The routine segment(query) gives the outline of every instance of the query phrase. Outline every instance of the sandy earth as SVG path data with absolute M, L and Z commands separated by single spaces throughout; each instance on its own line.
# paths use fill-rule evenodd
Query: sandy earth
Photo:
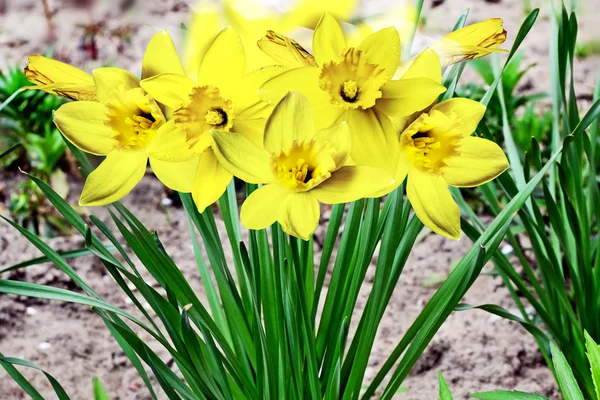
M 102 379 L 113 399 L 127 400 L 148 398 L 137 375 L 98 317 L 86 307 L 0 295 L 0 353 L 29 360 L 50 371 L 64 386 L 73 399 L 91 399 L 91 378 L 96 375 Z M 443 372 L 457 399 L 465 399 L 469 393 L 497 388 L 535 391 L 553 399 L 559 398 L 554 383 L 531 337 L 517 324 L 495 318 L 481 311 L 453 313 L 443 326 L 405 383 L 410 390 L 397 398 L 411 400 L 437 398 L 437 372 Z M 135 6 L 122 14 L 118 7 L 121 1 L 106 1 L 93 14 L 73 8 L 74 0 L 51 2 L 57 37 L 52 43 L 56 56 L 88 70 L 107 63 L 137 71 L 145 43 L 152 34 L 163 28 L 169 29 L 177 41 L 180 22 L 187 22 L 190 1 L 162 0 Z M 436 289 L 424 284 L 431 277 L 444 277 L 449 268 L 471 247 L 467 238 L 456 243 L 434 235 L 429 235 L 414 248 L 381 326 L 366 378 L 371 378 Z M 148 176 L 124 202 L 151 229 L 158 231 L 167 250 L 196 289 L 202 291 L 193 257 L 183 210 L 171 207 L 166 215 L 158 203 L 163 194 L 161 184 Z M 48 48 L 47 33 L 41 6 L 34 0 L 0 0 L 0 66 L 24 62 L 27 54 L 44 52 Z M 508 48 L 524 16 L 520 0 L 503 0 L 498 3 L 489 3 L 482 0 L 447 0 L 435 8 L 426 0 L 427 32 L 432 38 L 449 30 L 465 7 L 471 7 L 471 21 L 498 16 L 504 18 L 509 35 Z M 528 61 L 538 63 L 525 84 L 538 91 L 548 91 L 548 33 L 550 28 L 547 12 L 543 12 L 533 34 L 523 43 Z M 105 37 L 98 39 L 99 56 L 96 62 L 78 48 L 81 31 L 75 24 L 89 23 L 92 19 L 105 21 L 109 30 L 129 24 L 136 27 L 131 43 L 120 52 L 117 40 Z M 105 272 L 101 263 L 88 256 L 70 264 L 109 302 L 127 309 L 132 308 L 115 289 L 115 284 Z M 39 255 L 38 251 L 6 224 L 0 223 L 0 268 Z M 471 304 L 495 303 L 512 310 L 512 301 L 499 279 L 483 273 L 463 300 Z M 51 265 L 40 265 L 15 273 L 4 274 L 1 278 L 48 284 L 53 286 L 74 289 L 73 284 Z M 596 56 L 580 61 L 575 79 L 584 103 L 591 93 L 597 75 L 600 58 Z M 592 26 L 599 13 L 591 7 L 594 0 L 585 0 L 579 15 L 581 36 L 588 40 L 598 31 Z M 2 370 L 0 374 L 0 399 L 22 399 L 24 395 Z M 83 238 L 75 236 L 52 239 L 49 244 L 58 251 L 83 246 Z M 16 174 L 0 172 L 0 189 L 6 196 L 15 186 Z M 51 393 L 45 379 L 40 374 L 24 371 L 45 395 Z M 369 274 L 358 305 L 363 306 L 371 284 Z M 74 183 L 70 200 L 74 203 L 81 187 L 80 183 Z M 94 210 L 105 222 L 108 218 L 103 210 Z M 362 9 L 372 7 L 370 1 Z

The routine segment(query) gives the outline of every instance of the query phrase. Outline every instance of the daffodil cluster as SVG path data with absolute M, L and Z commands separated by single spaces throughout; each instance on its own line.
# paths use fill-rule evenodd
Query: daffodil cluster
M 87 178 L 79 203 L 85 206 L 105 205 L 123 198 L 143 178 L 148 164 L 161 182 L 172 190 L 191 194 L 200 213 L 221 197 L 233 177 L 261 186 L 249 195 L 241 207 L 241 221 L 248 229 L 264 229 L 277 221 L 288 234 L 308 240 L 318 225 L 321 204 L 335 204 L 386 195 L 407 180 L 407 194 L 417 216 L 435 232 L 457 240 L 460 236 L 460 214 L 447 186 L 470 187 L 490 181 L 508 168 L 508 161 L 498 144 L 472 136 L 486 109 L 478 102 L 459 98 L 437 102 L 446 89 L 442 84 L 442 68 L 452 63 L 482 56 L 494 51 L 506 36 L 501 20 L 492 19 L 455 31 L 412 59 L 401 62 L 401 38 L 395 26 L 382 29 L 358 39 L 346 35 L 336 17 L 326 12 L 315 26 L 310 53 L 295 40 L 260 24 L 264 35 L 254 44 L 246 36 L 256 37 L 256 25 L 251 34 L 241 35 L 231 26 L 214 35 L 210 44 L 186 49 L 187 59 L 181 60 L 167 31 L 158 32 L 150 41 L 143 57 L 141 79 L 120 68 L 98 68 L 90 75 L 74 67 L 40 56 L 31 56 L 25 73 L 38 89 L 74 100 L 56 110 L 54 121 L 66 139 L 85 152 L 106 157 Z M 277 26 L 290 30 L 284 22 Z

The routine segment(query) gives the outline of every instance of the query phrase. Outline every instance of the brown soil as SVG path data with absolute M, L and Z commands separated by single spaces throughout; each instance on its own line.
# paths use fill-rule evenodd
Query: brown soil
M 57 38 L 49 42 L 40 2 L 32 0 L 12 1 L 0 0 L 0 65 L 24 64 L 27 54 L 42 53 L 51 45 L 57 57 L 89 70 L 100 65 L 110 64 L 138 71 L 145 44 L 151 35 L 160 29 L 169 28 L 177 42 L 181 23 L 187 21 L 190 1 L 163 0 L 150 2 L 139 2 L 123 13 L 119 8 L 121 1 L 102 1 L 93 13 L 73 8 L 76 1 L 57 0 L 52 4 Z M 91 399 L 91 378 L 99 375 L 113 399 L 148 399 L 140 379 L 99 318 L 87 307 L 19 297 L 0 295 L 0 353 L 32 361 L 53 374 L 64 386 L 73 399 Z M 440 330 L 404 384 L 410 391 L 397 397 L 408 400 L 437 398 L 437 372 L 442 371 L 457 399 L 465 399 L 469 393 L 499 388 L 535 391 L 556 400 L 558 396 L 553 379 L 529 334 L 517 324 L 493 317 L 482 311 L 454 312 Z M 457 242 L 429 234 L 415 246 L 379 330 L 366 378 L 371 379 L 436 289 L 425 284 L 430 277 L 444 277 L 450 268 L 471 246 L 467 238 Z M 154 178 L 148 177 L 123 201 L 149 228 L 158 232 L 167 250 L 198 292 L 202 293 L 183 210 L 173 207 L 164 210 L 159 204 L 164 190 Z M 470 22 L 500 15 L 509 33 L 508 49 L 524 16 L 520 0 L 503 0 L 497 3 L 475 0 L 447 0 L 434 9 L 427 0 L 427 28 L 435 35 L 448 31 L 464 8 L 471 7 Z M 546 11 L 524 44 L 527 60 L 539 64 L 528 76 L 534 91 L 549 91 L 548 59 L 549 23 Z M 133 310 L 100 263 L 92 257 L 83 257 L 70 263 L 81 276 L 109 302 L 128 310 Z M 135 31 L 130 44 L 120 49 L 116 40 L 101 35 L 98 40 L 98 60 L 90 60 L 90 54 L 78 48 L 82 31 L 76 24 L 105 21 L 107 31 L 131 24 Z M 0 268 L 37 256 L 39 252 L 6 223 L 0 223 Z M 463 300 L 471 304 L 495 303 L 512 310 L 514 306 L 500 279 L 484 272 Z M 44 284 L 76 290 L 71 282 L 51 265 L 39 265 L 0 277 Z M 581 95 L 591 94 L 600 59 L 596 56 L 580 62 L 575 77 Z M 589 40 L 598 30 L 591 27 L 599 13 L 591 7 L 593 0 L 588 0 L 583 4 L 589 8 L 579 14 L 581 36 Z M 9 400 L 26 398 L 4 371 L 0 369 L 0 398 Z M 55 238 L 47 241 L 56 251 L 82 247 L 84 243 L 80 236 Z M 50 386 L 41 374 L 23 369 L 24 373 L 45 396 L 52 399 Z M 2 172 L 0 190 L 8 195 L 21 175 Z M 370 290 L 372 275 L 368 275 L 358 305 L 363 305 Z M 81 184 L 73 182 L 71 203 L 75 203 Z M 103 209 L 93 209 L 102 220 L 109 221 Z

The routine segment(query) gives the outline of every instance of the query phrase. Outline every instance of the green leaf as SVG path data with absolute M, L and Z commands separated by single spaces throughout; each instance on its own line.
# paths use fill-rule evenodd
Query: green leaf
M 71 400 L 63 388 L 54 377 L 42 369 L 35 365 L 27 361 L 21 359 L 1 356 L 0 359 L 0 364 L 4 365 L 6 364 L 23 366 L 35 369 L 40 371 L 46 376 L 59 400 Z
M 31 384 L 11 363 L 5 362 L 0 362 L 0 366 L 2 366 L 13 379 L 33 400 L 45 400 L 41 395 Z M 4 358 L 3 354 L 0 352 L 0 359 Z
M 541 329 L 535 325 L 529 322 L 522 319 L 503 308 L 499 306 L 491 304 L 482 305 L 478 306 L 472 306 L 468 304 L 461 303 L 456 307 L 455 311 L 462 311 L 474 309 L 480 309 L 509 320 L 514 321 L 519 323 L 537 339 L 542 343 L 545 343 L 547 341 L 547 337 Z
M 93 380 L 93 384 L 94 400 L 111 400 L 107 393 L 106 392 L 99 378 L 94 376 Z
M 453 400 L 453 398 L 450 390 L 441 372 L 438 374 L 439 380 L 439 400 Z
M 573 374 L 572 370 L 563 354 L 553 342 L 550 343 L 551 352 L 557 381 L 564 400 L 584 400 L 584 398 L 577 382 Z
M 51 262 L 51 259 L 45 256 L 24 261 L 5 268 L 0 270 L 0 274 L 26 267 L 40 264 L 44 263 Z M 61 258 L 66 259 L 76 258 L 92 254 L 91 250 L 87 248 L 80 248 L 80 249 L 58 252 L 57 253 Z M 117 249 L 112 245 L 108 245 L 104 247 L 110 251 Z
M 586 348 L 587 352 L 587 356 L 590 363 L 592 377 L 594 384 L 597 399 L 600 399 L 600 348 L 589 334 L 585 331 Z
M 499 391 L 483 392 L 472 394 L 469 396 L 481 400 L 548 400 L 547 398 L 537 394 L 528 393 L 516 391 L 507 391 L 497 390 Z
M 0 153 L 0 160 L 12 153 L 14 151 L 18 149 L 21 145 L 21 143 L 16 143 L 14 144 L 5 150 Z

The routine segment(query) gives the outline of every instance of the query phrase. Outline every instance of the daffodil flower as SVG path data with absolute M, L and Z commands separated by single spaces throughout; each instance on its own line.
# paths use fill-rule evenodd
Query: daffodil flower
M 94 84 L 97 101 L 77 101 L 64 104 L 54 113 L 54 122 L 67 140 L 82 150 L 92 154 L 106 156 L 105 160 L 87 177 L 80 199 L 80 204 L 86 206 L 104 205 L 118 200 L 125 196 L 143 177 L 149 159 L 153 171 L 164 184 L 172 189 L 184 192 L 190 192 L 193 175 L 189 173 L 189 162 L 172 162 L 164 155 L 176 149 L 187 149 L 187 145 L 171 122 L 167 122 L 162 110 L 159 106 L 139 85 L 139 79 L 127 71 L 117 68 L 99 68 L 93 71 Z M 148 45 L 143 61 L 142 75 L 147 77 L 159 73 L 169 71 L 183 73 L 181 64 L 161 60 L 162 57 L 176 51 L 173 42 L 166 32 L 162 31 L 155 35 Z
M 266 117 L 272 108 L 258 97 L 256 91 L 262 82 L 280 72 L 281 68 L 276 66 L 262 68 L 246 75 L 245 53 L 240 37 L 234 29 L 227 28 L 219 33 L 201 61 L 196 81 L 182 74 L 163 74 L 141 81 L 142 87 L 161 103 L 173 110 L 172 122 L 178 137 L 183 137 L 187 144 L 187 149 L 178 151 L 173 146 L 162 155 L 172 161 L 187 161 L 194 170 L 194 175 L 191 192 L 197 208 L 201 212 L 220 197 L 233 177 L 217 160 L 211 148 L 212 141 L 210 133 L 211 128 L 227 131 L 241 132 L 257 145 L 262 145 L 262 133 Z
M 342 122 L 316 132 L 310 105 L 304 96 L 296 92 L 291 92 L 274 109 L 265 126 L 264 137 L 264 148 L 252 142 L 244 135 L 220 130 L 213 130 L 214 148 L 217 158 L 231 173 L 249 183 L 264 184 L 248 197 L 241 207 L 241 221 L 247 229 L 265 229 L 277 220 L 286 233 L 307 240 L 318 226 L 320 211 L 319 203 L 332 204 L 350 202 L 365 197 L 394 185 L 393 175 L 371 166 L 345 165 L 351 146 L 350 132 L 346 123 Z
M 358 0 L 330 0 L 325 2 L 321 0 L 302 0 L 295 2 L 289 11 L 284 13 L 274 12 L 272 8 L 261 7 L 259 2 L 243 0 L 225 0 L 218 5 L 203 1 L 198 1 L 193 13 L 188 29 L 184 44 L 184 56 L 186 71 L 194 75 L 198 70 L 199 62 L 204 56 L 218 32 L 225 27 L 230 26 L 240 33 L 246 52 L 246 63 L 250 71 L 272 64 L 269 57 L 256 47 L 256 42 L 264 35 L 265 27 L 284 33 L 290 32 L 302 26 L 313 29 L 323 11 L 327 10 L 337 17 L 343 20 L 349 19 L 357 6 Z
M 438 234 L 454 239 L 460 239 L 460 212 L 447 186 L 474 187 L 490 181 L 506 170 L 509 166 L 507 158 L 501 148 L 495 142 L 471 136 L 485 112 L 485 106 L 478 102 L 469 99 L 455 98 L 438 103 L 428 112 L 422 114 L 402 132 L 399 141 L 401 154 L 395 179 L 399 185 L 408 175 L 407 194 L 416 214 L 424 224 Z
M 432 104 L 445 89 L 441 84 L 441 68 L 438 56 L 432 51 L 423 52 L 408 71 L 398 80 L 391 79 L 398 68 L 400 60 L 400 38 L 395 28 L 383 29 L 369 36 L 357 47 L 348 47 L 340 26 L 334 17 L 325 13 L 315 30 L 313 38 L 314 57 L 317 65 L 291 69 L 265 82 L 260 89 L 260 95 L 267 101 L 275 103 L 291 90 L 299 91 L 307 97 L 314 111 L 317 127 L 326 127 L 343 120 L 348 123 L 352 137 L 351 159 L 356 163 L 376 166 L 393 172 L 397 164 L 397 155 L 392 152 L 397 135 L 389 117 L 403 117 L 421 110 Z
M 493 18 L 473 24 L 472 24 L 457 30 L 446 35 L 431 47 L 440 55 L 443 67 L 452 64 L 485 56 L 493 52 L 505 51 L 496 48 L 506 40 L 507 34 L 503 27 L 503 20 L 499 18 Z
M 96 90 L 93 77 L 87 73 L 77 68 L 62 62 L 39 55 L 33 55 L 28 57 L 28 64 L 24 70 L 26 78 L 36 85 L 27 88 L 32 89 L 38 89 L 54 95 L 75 100 L 96 100 Z

